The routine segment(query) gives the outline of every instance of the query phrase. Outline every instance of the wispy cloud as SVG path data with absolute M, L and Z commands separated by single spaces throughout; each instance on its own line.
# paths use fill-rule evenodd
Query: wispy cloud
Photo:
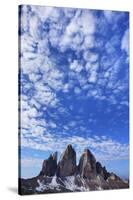
M 42 163 L 42 159 L 38 159 L 37 157 L 36 159 L 34 158 L 35 159 L 31 158 L 33 157 L 29 158 L 30 157 L 22 159 L 21 159 L 20 163 L 21 161 L 21 166 L 24 167 L 33 167 L 31 166 L 41 167 Z
M 112 160 L 117 159 L 115 160 L 127 159 L 128 157 L 129 152 L 129 148 L 127 144 L 122 144 L 105 136 L 100 136 L 96 135 L 93 137 L 87 137 L 77 136 L 75 135 L 63 138 L 64 137 L 56 137 L 51 134 L 46 134 L 43 136 L 39 135 L 38 140 L 36 141 L 30 138 L 25 139 L 27 138 L 22 137 L 22 143 L 24 147 L 27 147 L 33 149 L 53 152 L 55 148 L 57 151 L 57 148 L 60 155 L 65 149 L 68 144 L 72 144 L 76 150 L 77 152 L 77 158 L 79 159 L 85 148 L 87 148 L 91 149 L 94 154 L 95 154 L 97 159 L 100 160 Z

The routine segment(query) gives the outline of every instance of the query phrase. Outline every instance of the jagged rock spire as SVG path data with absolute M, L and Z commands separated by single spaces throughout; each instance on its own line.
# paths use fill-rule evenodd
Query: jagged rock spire
M 81 177 L 85 178 L 89 178 L 90 179 L 95 177 L 96 175 L 96 160 L 94 156 L 91 152 L 90 150 L 86 149 L 85 149 L 83 154 L 82 154 L 80 159 L 79 162 L 78 169 L 81 176 Z
M 76 153 L 72 146 L 72 145 L 69 144 L 66 149 L 61 156 L 60 160 L 58 164 L 57 171 L 57 176 L 63 177 L 68 176 L 74 175 L 76 171 Z
M 104 176 L 103 172 L 103 168 L 100 162 L 96 162 L 96 168 L 97 174 L 98 174 L 102 176 Z
M 43 175 L 44 177 L 44 175 L 47 176 L 54 176 L 56 172 L 57 168 L 57 152 L 55 152 L 55 153 L 50 155 L 49 158 L 43 161 L 42 169 L 39 175 Z
M 55 152 L 52 154 L 53 160 L 56 160 L 57 162 L 57 154 L 58 156 L 57 152 Z
M 106 170 L 105 165 L 103 168 L 100 162 L 96 162 L 96 168 L 97 174 L 102 176 L 105 180 L 110 176 L 110 173 Z

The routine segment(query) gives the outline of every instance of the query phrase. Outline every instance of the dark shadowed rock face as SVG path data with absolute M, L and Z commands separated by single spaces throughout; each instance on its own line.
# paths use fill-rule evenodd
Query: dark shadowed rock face
M 109 171 L 108 173 L 105 167 L 102 167 L 101 163 L 100 162 L 96 162 L 96 170 L 97 174 L 102 176 L 105 180 L 110 176 L 110 175 Z
M 111 174 L 107 171 L 105 166 L 104 165 L 103 170 L 104 179 L 107 180 L 107 179 L 110 175 Z
M 61 158 L 58 164 L 57 171 L 57 176 L 63 177 L 67 176 L 71 176 L 75 174 L 76 172 L 76 153 L 74 149 L 73 149 L 71 145 L 68 145 L 66 149 L 61 156 Z
M 103 168 L 100 162 L 96 162 L 96 168 L 97 174 L 99 174 L 103 176 Z
M 43 164 L 42 169 L 39 175 L 43 175 L 44 177 L 44 175 L 47 176 L 54 176 L 56 172 L 57 168 L 57 152 L 56 152 L 52 155 L 50 155 L 48 159 L 43 161 Z
M 80 159 L 78 169 L 81 176 L 81 177 L 86 178 L 92 179 L 93 178 L 96 176 L 96 160 L 92 153 L 87 149 L 86 149 L 82 155 Z

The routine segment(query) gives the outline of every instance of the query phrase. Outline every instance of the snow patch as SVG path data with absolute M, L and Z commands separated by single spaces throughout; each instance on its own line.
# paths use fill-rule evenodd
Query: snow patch
M 76 187 L 74 180 L 75 182 L 75 180 L 74 176 L 73 176 L 66 177 L 66 180 L 64 182 L 66 188 L 72 191 L 75 191 L 77 189 L 77 185 Z
M 55 189 L 60 191 L 60 187 L 59 189 L 60 185 L 60 184 L 57 183 L 57 179 L 56 174 L 52 179 L 51 183 L 49 184 L 49 188 L 52 189 L 57 188 Z
M 74 176 L 73 176 L 66 177 L 66 180 L 64 182 L 66 189 L 68 189 L 72 191 L 90 191 L 88 190 L 90 189 L 85 187 L 85 183 L 86 182 L 82 181 L 83 186 L 80 186 L 80 187 L 75 184 L 75 177 Z
M 56 179 L 58 178 L 56 177 L 55 175 L 52 179 L 51 183 L 45 184 L 44 184 L 42 180 L 42 182 L 38 179 L 37 181 L 39 185 L 40 186 L 36 187 L 36 191 L 40 192 L 44 192 L 42 191 L 49 189 L 53 189 L 51 190 L 55 189 L 59 191 L 60 191 L 60 187 L 59 189 L 60 185 L 61 184 L 58 184 Z
M 98 188 L 97 186 L 97 190 L 99 190 L 99 191 L 103 190 L 102 187 L 99 186 Z
M 41 192 L 42 192 L 47 188 L 46 185 L 44 185 L 38 178 L 37 182 L 39 186 L 37 188 L 36 186 L 36 191 Z
M 90 190 L 86 184 L 86 182 L 83 178 L 81 181 L 82 186 L 80 186 L 76 185 L 75 180 L 75 176 L 69 176 L 65 178 L 65 180 L 60 179 L 61 184 L 60 185 L 57 181 L 57 179 L 56 174 L 52 179 L 50 183 L 46 183 L 46 185 L 43 181 L 41 182 L 38 178 L 37 182 L 39 186 L 37 188 L 36 186 L 36 191 L 39 192 L 44 192 L 45 190 L 49 190 L 49 189 L 53 190 L 57 190 L 60 191 L 62 187 L 63 187 L 71 191 L 90 191 Z M 99 190 L 102 188 L 97 189 Z

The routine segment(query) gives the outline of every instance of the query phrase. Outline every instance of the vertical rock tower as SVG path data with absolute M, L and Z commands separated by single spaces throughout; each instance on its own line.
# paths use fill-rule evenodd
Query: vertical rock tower
M 96 160 L 94 156 L 90 151 L 91 150 L 85 149 L 83 154 L 82 154 L 80 159 L 79 161 L 78 170 L 80 174 L 81 177 L 86 178 L 92 179 L 92 178 L 96 177 Z
M 43 161 L 42 169 L 39 175 L 46 176 L 50 176 L 50 177 L 55 175 L 57 168 L 57 152 L 55 152 L 55 153 L 50 155 L 49 158 Z
M 57 171 L 57 176 L 63 177 L 70 176 L 74 175 L 76 172 L 76 153 L 72 146 L 72 145 L 69 144 L 66 149 L 61 156 L 60 160 L 58 164 Z

